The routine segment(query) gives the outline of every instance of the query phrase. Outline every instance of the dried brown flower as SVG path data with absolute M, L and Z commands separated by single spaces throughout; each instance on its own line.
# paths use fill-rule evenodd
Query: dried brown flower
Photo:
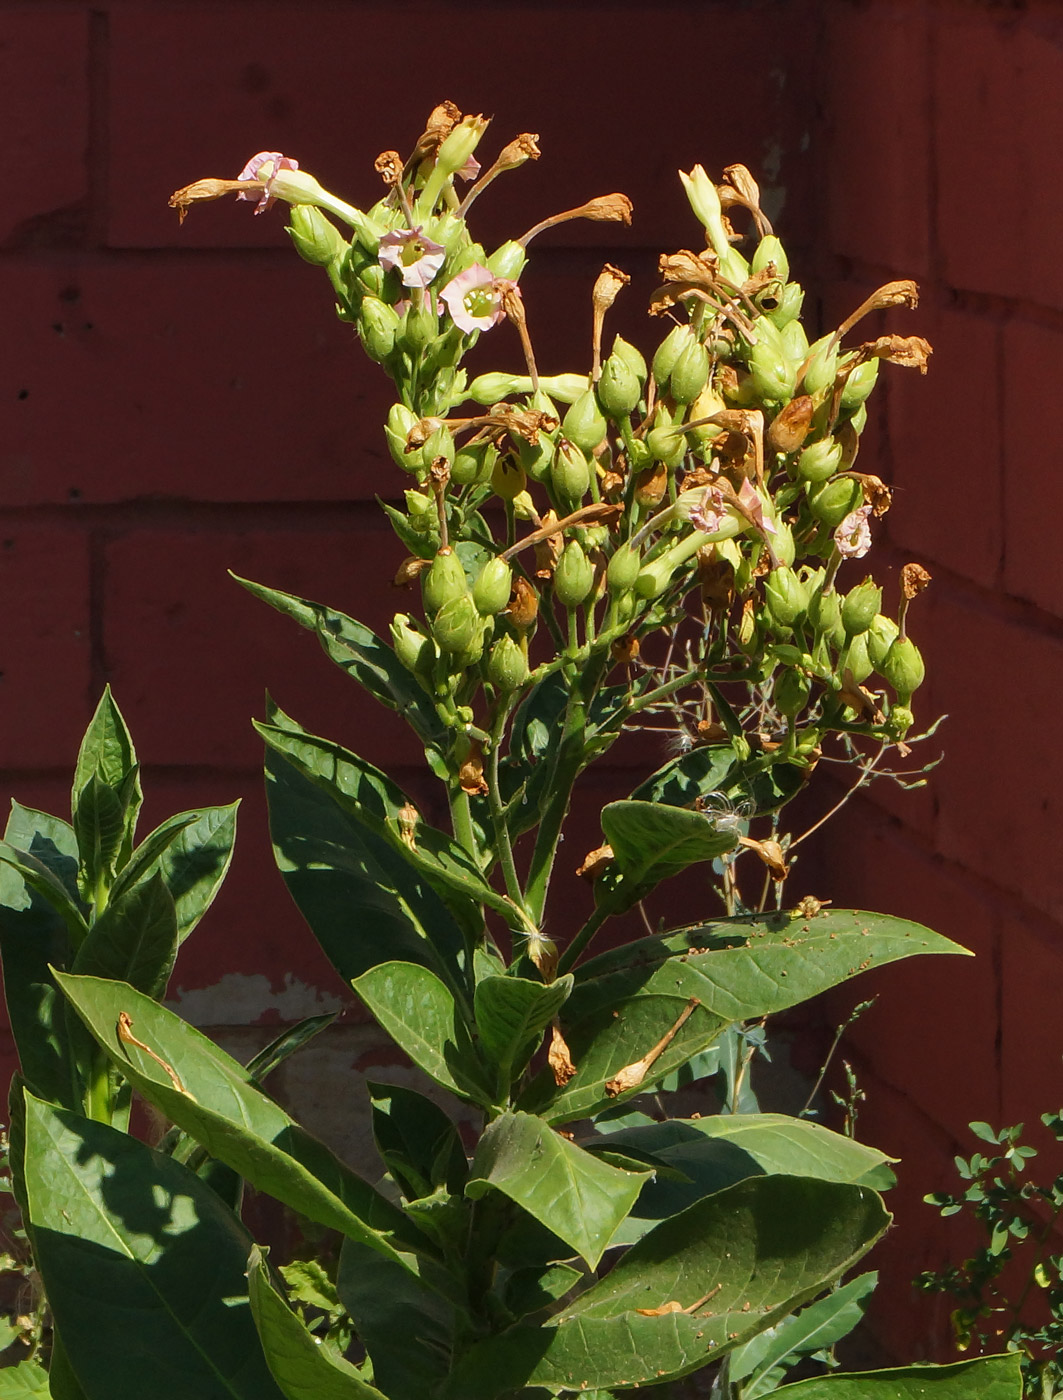
M 903 566 L 901 573 L 901 586 L 904 597 L 909 600 L 925 589 L 931 581 L 931 576 L 925 568 L 913 561 Z
M 374 168 L 381 177 L 385 185 L 390 188 L 396 185 L 401 181 L 403 174 L 403 162 L 399 153 L 392 150 L 381 152 L 374 162 Z

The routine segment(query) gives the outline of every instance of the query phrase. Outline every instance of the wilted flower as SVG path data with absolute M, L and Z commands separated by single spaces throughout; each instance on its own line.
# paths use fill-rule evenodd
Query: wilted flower
M 455 324 L 466 333 L 489 329 L 500 321 L 504 314 L 502 293 L 513 284 L 504 279 L 498 279 L 486 266 L 476 263 L 452 279 L 439 293 Z
M 252 200 L 259 194 L 258 202 L 254 213 L 258 215 L 270 208 L 275 198 L 272 192 L 273 181 L 280 170 L 299 170 L 298 161 L 287 157 L 278 152 L 259 152 L 250 159 L 237 177 L 238 181 L 264 182 L 265 186 L 264 190 L 242 192 L 237 195 L 238 200 Z
M 408 287 L 427 287 L 441 267 L 446 255 L 443 247 L 425 236 L 419 226 L 413 229 L 397 230 L 385 234 L 379 243 L 379 262 L 386 270 L 395 269 L 399 271 L 404 285 Z
M 871 535 L 868 519 L 872 509 L 870 505 L 864 504 L 845 517 L 834 533 L 834 541 L 841 558 L 861 558 L 869 552 L 871 545 Z

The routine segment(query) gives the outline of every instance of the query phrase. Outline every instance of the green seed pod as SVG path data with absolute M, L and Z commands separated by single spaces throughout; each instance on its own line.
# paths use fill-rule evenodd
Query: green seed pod
M 765 581 L 764 588 L 765 605 L 772 621 L 780 627 L 790 628 L 806 613 L 809 601 L 807 589 L 790 568 L 783 566 L 772 570 Z
M 405 490 L 404 496 L 410 521 L 414 528 L 420 532 L 425 532 L 436 518 L 436 509 L 433 497 L 419 490 Z
M 773 686 L 773 702 L 777 710 L 788 719 L 794 718 L 807 705 L 811 691 L 811 682 L 801 671 L 787 668 L 777 677 Z
M 459 598 L 467 596 L 468 588 L 465 572 L 458 555 L 448 545 L 438 551 L 429 567 L 422 575 L 422 597 L 427 612 L 436 613 L 445 605 Z
M 752 273 L 757 274 L 763 271 L 769 263 L 774 264 L 776 274 L 783 283 L 787 282 L 789 277 L 789 261 L 783 245 L 776 235 L 771 234 L 762 237 L 753 255 L 750 266 Z
M 780 339 L 785 353 L 797 368 L 809 354 L 809 343 L 803 326 L 800 320 L 792 320 L 780 329 Z
M 752 347 L 748 360 L 750 373 L 755 393 L 763 402 L 774 403 L 788 402 L 793 396 L 796 373 L 801 361 L 791 361 L 781 335 L 766 317 L 760 317 L 756 324 L 757 343 Z
M 878 376 L 880 361 L 876 357 L 863 363 L 851 372 L 842 391 L 840 402 L 840 412 L 850 414 L 863 404 L 874 388 Z
M 909 638 L 898 637 L 890 647 L 880 668 L 880 672 L 895 691 L 902 705 L 906 705 L 911 695 L 924 682 L 925 668 L 920 652 Z
M 611 593 L 622 594 L 633 588 L 641 566 L 641 558 L 638 551 L 627 544 L 623 544 L 615 552 L 609 562 L 606 572 L 607 585 Z
M 506 633 L 494 644 L 489 655 L 487 666 L 488 678 L 495 687 L 504 693 L 512 692 L 524 684 L 529 676 L 528 662 L 520 646 L 510 634 Z
M 791 528 L 785 521 L 777 520 L 775 534 L 771 536 L 773 549 L 776 557 L 780 564 L 791 567 L 795 563 L 796 553 L 796 547 Z
M 517 279 L 527 262 L 527 254 L 525 248 L 518 242 L 511 240 L 499 247 L 486 261 L 486 265 L 495 277 L 513 280 Z
M 374 296 L 366 296 L 363 300 L 359 314 L 358 331 L 363 347 L 369 358 L 378 363 L 383 362 L 393 351 L 400 324 L 399 319 L 393 308 Z
M 436 654 L 436 649 L 431 639 L 421 632 L 408 616 L 407 614 L 396 614 L 390 626 L 393 648 L 401 664 L 412 673 L 422 678 L 429 676 Z
M 848 636 L 853 637 L 866 632 L 879 611 L 882 600 L 882 589 L 876 586 L 871 578 L 867 578 L 848 593 L 843 602 L 841 612 L 843 626 Z
M 385 426 L 385 435 L 390 453 L 396 464 L 406 471 L 415 472 L 423 466 L 423 457 L 419 449 L 408 454 L 405 451 L 406 440 L 410 431 L 418 421 L 418 416 L 401 403 L 394 403 L 389 411 Z
M 448 464 L 452 463 L 455 453 L 455 447 L 453 435 L 449 428 L 442 423 L 427 439 L 422 450 L 425 466 L 432 464 L 438 458 L 443 457 Z
M 826 483 L 808 497 L 809 507 L 813 516 L 829 528 L 834 530 L 863 500 L 863 493 L 859 482 L 849 477 L 839 477 Z
M 290 222 L 287 228 L 297 252 L 306 262 L 320 266 L 327 266 L 347 253 L 350 246 L 332 222 L 314 205 L 291 205 L 289 214 Z
M 638 597 L 634 591 L 629 591 L 615 597 L 615 611 L 617 624 L 623 626 L 632 619 L 637 609 L 639 601 Z
M 645 382 L 648 372 L 646 362 L 640 351 L 632 344 L 619 335 L 614 338 L 612 353 L 622 359 L 641 384 Z
M 857 436 L 861 434 L 866 426 L 867 420 L 867 409 L 865 404 L 861 404 L 852 415 L 848 422 Z
M 415 354 L 423 350 L 435 340 L 439 333 L 438 317 L 432 304 L 432 298 L 427 296 L 423 300 L 421 307 L 411 307 L 407 312 L 402 323 L 400 339 L 403 348 Z
M 503 559 L 496 557 L 486 562 L 474 582 L 472 592 L 473 600 L 478 611 L 484 617 L 493 616 L 501 612 L 509 602 L 512 585 L 512 572 L 509 564 Z
M 811 348 L 809 361 L 802 380 L 802 392 L 812 395 L 821 393 L 833 385 L 836 376 L 838 354 L 837 345 L 833 333 L 818 340 Z
M 658 426 L 648 432 L 644 440 L 652 461 L 659 461 L 671 468 L 678 467 L 686 454 L 687 446 L 685 435 L 669 426 Z
M 488 439 L 473 443 L 467 443 L 455 451 L 454 459 L 451 465 L 451 480 L 461 486 L 488 481 L 494 467 L 498 454 L 498 448 Z
M 590 593 L 594 582 L 594 567 L 577 540 L 572 540 L 566 545 L 554 572 L 554 592 L 559 602 L 568 609 L 575 608 L 584 602 Z
M 845 634 L 841 616 L 841 599 L 836 589 L 827 594 L 818 589 L 811 593 L 807 615 L 817 637 L 837 647 L 843 646 L 845 639 Z
M 768 313 L 770 321 L 780 330 L 799 322 L 804 300 L 804 290 L 797 282 L 790 282 L 784 287 L 778 306 L 775 310 Z
M 451 654 L 461 653 L 469 651 L 478 637 L 482 637 L 483 623 L 469 594 L 465 593 L 451 598 L 441 606 L 432 621 L 432 633 L 441 650 Z
M 491 488 L 500 499 L 512 501 L 526 489 L 527 481 L 525 470 L 517 460 L 509 453 L 500 453 L 496 459 L 491 474 Z
M 671 373 L 669 387 L 672 398 L 678 403 L 691 403 L 700 395 L 708 380 L 710 365 L 708 353 L 703 345 L 692 337 L 689 342 L 682 350 L 676 360 Z
M 530 389 L 530 380 L 526 377 L 498 372 L 489 372 L 476 377 L 468 387 L 468 397 L 481 405 L 489 406 Z
M 799 478 L 815 483 L 826 481 L 838 471 L 841 465 L 843 452 L 842 445 L 831 436 L 806 446 L 796 462 L 796 471 Z
M 453 653 L 451 664 L 454 671 L 458 672 L 465 671 L 478 663 L 482 658 L 488 639 L 488 633 L 487 628 L 481 625 L 467 646 Z M 467 722 L 472 723 L 471 715 Z
M 565 438 L 585 453 L 590 453 L 601 443 L 607 432 L 607 423 L 593 391 L 588 389 L 570 406 L 563 419 L 562 432 Z
M 891 736 L 896 742 L 904 739 L 914 722 L 914 714 L 908 706 L 896 704 L 891 708 L 887 723 L 887 727 Z
M 880 672 L 886 655 L 890 647 L 899 635 L 899 627 L 892 619 L 879 613 L 872 621 L 867 635 L 869 655 L 876 671 Z
M 561 437 L 556 447 L 550 467 L 551 480 L 555 494 L 562 502 L 578 504 L 590 489 L 591 469 L 586 457 L 576 445 Z
M 674 327 L 660 344 L 653 358 L 652 367 L 653 378 L 662 389 L 666 386 L 676 363 L 683 350 L 695 340 L 690 325 L 682 324 Z
M 638 405 L 641 390 L 638 378 L 625 359 L 613 352 L 605 361 L 597 387 L 598 402 L 606 416 L 613 419 L 620 419 L 631 413 Z
M 628 445 L 628 464 L 634 474 L 639 474 L 653 465 L 654 459 L 647 443 L 641 439 L 631 439 Z
M 848 648 L 845 659 L 845 665 L 851 672 L 857 684 L 862 683 L 872 672 L 874 668 L 868 653 L 867 633 L 863 632 L 853 637 Z

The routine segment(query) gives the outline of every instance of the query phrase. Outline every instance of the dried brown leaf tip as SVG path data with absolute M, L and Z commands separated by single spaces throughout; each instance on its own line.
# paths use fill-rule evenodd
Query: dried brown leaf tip
M 561 1032 L 559 1022 L 555 1019 L 552 1025 L 551 1038 L 548 1054 L 548 1063 L 558 1087 L 565 1087 L 578 1071 L 573 1061 L 567 1044 Z
M 556 974 L 558 959 L 558 949 L 553 940 L 538 932 L 533 932 L 528 938 L 526 950 L 529 957 L 540 973 L 545 983 L 553 982 Z
M 901 586 L 904 597 L 909 600 L 913 598 L 928 586 L 932 577 L 926 569 L 917 563 L 911 562 L 903 566 L 901 573 Z
M 594 881 L 614 861 L 614 851 L 610 844 L 604 844 L 588 853 L 576 871 L 576 875 Z

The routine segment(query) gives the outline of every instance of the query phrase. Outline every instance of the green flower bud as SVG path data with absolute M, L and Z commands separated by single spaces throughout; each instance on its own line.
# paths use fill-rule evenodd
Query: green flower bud
M 404 495 L 409 516 L 416 529 L 420 529 L 422 522 L 434 519 L 436 515 L 435 501 L 432 497 L 419 490 L 405 490 Z
M 880 672 L 886 655 L 890 647 L 899 635 L 899 627 L 892 619 L 879 613 L 872 621 L 867 634 L 869 655 L 875 670 Z
M 412 673 L 423 678 L 429 676 L 436 654 L 436 649 L 432 640 L 419 630 L 407 614 L 396 614 L 390 626 L 393 648 L 401 664 Z
M 561 502 L 577 505 L 590 489 L 591 469 L 586 457 L 576 446 L 565 438 L 560 438 L 550 464 L 550 475 L 554 492 Z
M 530 390 L 530 381 L 529 377 L 496 372 L 481 374 L 471 382 L 468 389 L 468 397 L 481 405 L 490 406 L 505 399 Z
M 481 659 L 488 639 L 488 632 L 486 627 L 481 625 L 467 646 L 454 652 L 452 656 L 452 669 L 457 672 L 465 671 L 477 664 Z M 467 723 L 472 723 L 472 717 L 470 713 Z
M 628 445 L 628 460 L 631 470 L 637 475 L 653 465 L 654 459 L 647 442 L 641 439 L 632 439 Z
M 775 555 L 780 564 L 793 567 L 796 556 L 796 547 L 791 528 L 785 521 L 777 520 L 775 533 L 771 538 Z
M 904 739 L 914 722 L 914 715 L 911 709 L 907 706 L 896 704 L 891 709 L 887 721 L 887 727 L 891 736 L 896 742 Z
M 867 409 L 865 404 L 861 404 L 852 415 L 849 422 L 857 436 L 861 434 L 866 426 L 867 420 Z
M 677 468 L 683 460 L 687 450 L 687 442 L 684 433 L 669 426 L 659 426 L 650 430 L 644 440 L 652 461 L 659 461 L 671 468 Z
M 480 116 L 466 115 L 452 128 L 437 150 L 433 175 L 453 175 L 465 166 L 477 147 L 488 124 L 487 120 Z
M 401 332 L 402 347 L 416 354 L 432 343 L 439 335 L 439 322 L 431 298 L 427 295 L 423 300 L 421 307 L 411 307 L 407 312 L 402 323 Z
M 852 413 L 863 404 L 874 388 L 878 375 L 880 362 L 878 358 L 873 358 L 860 365 L 850 373 L 843 388 L 840 401 L 840 411 L 845 414 Z
M 857 684 L 862 683 L 872 672 L 874 668 L 868 653 L 867 633 L 863 632 L 853 637 L 848 648 L 845 658 L 845 665 L 851 672 Z
M 483 482 L 489 479 L 498 455 L 498 448 L 487 439 L 472 443 L 467 443 L 455 451 L 454 459 L 451 465 L 451 480 L 458 485 L 466 485 Z
M 570 609 L 578 606 L 586 600 L 591 591 L 594 581 L 594 567 L 577 540 L 572 540 L 566 546 L 556 566 L 553 580 L 555 595 L 563 606 Z
M 813 443 L 803 449 L 797 461 L 796 468 L 797 475 L 803 479 L 815 483 L 826 481 L 838 471 L 841 465 L 843 452 L 842 445 L 831 436 Z
M 862 501 L 863 493 L 859 482 L 850 477 L 838 477 L 826 483 L 809 496 L 809 506 L 813 516 L 831 529 L 836 528 Z
M 422 449 L 423 457 L 425 465 L 429 465 L 440 457 L 444 458 L 448 464 L 452 462 L 455 454 L 455 446 L 452 432 L 445 424 L 441 424 L 427 439 Z
M 432 621 L 432 633 L 441 650 L 451 654 L 462 653 L 471 650 L 478 637 L 483 636 L 483 623 L 470 595 L 465 593 L 451 598 L 441 606 Z
M 789 263 L 787 255 L 780 240 L 772 233 L 763 237 L 758 244 L 751 261 L 751 271 L 755 274 L 762 272 L 770 262 L 774 265 L 776 274 L 783 283 L 787 283 L 789 276 Z
M 464 569 L 457 554 L 447 546 L 437 552 L 430 566 L 422 575 L 422 596 L 427 613 L 435 613 L 448 603 L 467 595 L 468 587 Z
M 780 329 L 779 333 L 781 342 L 784 352 L 797 368 L 802 363 L 809 353 L 809 343 L 803 326 L 799 320 L 792 320 Z
M 838 349 L 833 333 L 818 340 L 811 348 L 809 361 L 803 377 L 802 392 L 812 395 L 821 393 L 834 383 L 837 371 Z
M 678 403 L 691 403 L 700 395 L 708 380 L 710 365 L 708 353 L 703 345 L 695 339 L 691 338 L 687 345 L 682 349 L 674 364 L 669 381 L 669 387 L 672 398 Z
M 290 207 L 290 223 L 287 228 L 297 252 L 306 262 L 320 266 L 327 266 L 347 253 L 350 245 L 331 221 L 314 206 L 297 204 Z
M 495 277 L 516 280 L 527 263 L 527 254 L 525 248 L 518 242 L 510 240 L 499 247 L 486 261 L 486 265 Z
M 788 719 L 792 719 L 806 707 L 811 693 L 811 682 L 802 672 L 795 669 L 785 669 L 776 679 L 773 686 L 773 702 L 777 710 Z
M 512 584 L 512 572 L 509 564 L 503 559 L 496 557 L 487 561 L 474 582 L 472 592 L 473 600 L 478 611 L 483 617 L 493 616 L 501 612 L 509 602 Z
M 757 343 L 752 348 L 748 360 L 753 389 L 759 399 L 771 404 L 788 402 L 793 396 L 796 366 L 792 365 L 786 353 L 779 335 L 772 326 L 772 333 L 767 333 L 771 322 L 762 317 L 757 320 Z
M 510 634 L 506 633 L 492 647 L 487 663 L 488 677 L 492 684 L 502 692 L 507 693 L 517 689 L 525 683 L 529 674 L 528 662 L 520 646 Z
M 682 351 L 694 341 L 693 331 L 689 325 L 681 324 L 674 327 L 660 344 L 653 358 L 652 367 L 653 377 L 662 389 L 667 385 L 674 367 Z
M 590 453 L 600 444 L 606 435 L 607 423 L 593 390 L 587 389 L 569 408 L 563 419 L 562 430 L 564 437 L 583 452 Z
M 640 351 L 632 344 L 619 335 L 614 338 L 612 353 L 622 359 L 641 384 L 645 382 L 648 372 L 646 362 Z
M 410 431 L 418 421 L 418 416 L 401 403 L 394 403 L 389 411 L 385 426 L 385 435 L 390 453 L 396 464 L 406 471 L 415 472 L 423 465 L 423 457 L 419 450 L 408 454 L 405 451 L 406 440 Z
M 841 612 L 843 626 L 848 636 L 852 637 L 866 632 L 879 611 L 882 600 L 882 590 L 874 584 L 872 579 L 868 578 L 848 592 L 843 602 Z
M 906 705 L 911 695 L 923 682 L 925 675 L 925 667 L 920 653 L 912 641 L 898 636 L 889 649 L 880 668 L 880 672 L 895 691 L 902 705 Z
M 606 572 L 607 585 L 611 593 L 622 594 L 633 588 L 641 566 L 641 558 L 638 551 L 627 544 L 623 544 L 615 552 L 609 562 Z
M 807 589 L 790 568 L 783 566 L 772 570 L 765 581 L 764 588 L 765 605 L 772 621 L 782 628 L 790 628 L 806 614 L 809 601 Z
M 811 593 L 807 613 L 808 619 L 818 637 L 838 647 L 844 645 L 845 633 L 841 616 L 841 599 L 836 589 L 827 594 L 818 589 Z
M 525 471 L 521 464 L 508 453 L 500 453 L 496 459 L 491 473 L 491 485 L 493 492 L 503 500 L 513 500 L 526 489 L 527 479 Z
M 605 360 L 597 387 L 598 402 L 607 416 L 614 419 L 625 417 L 635 409 L 639 401 L 641 391 L 638 378 L 625 359 L 614 352 Z
M 784 289 L 778 307 L 769 313 L 769 318 L 775 326 L 781 330 L 799 323 L 804 297 L 804 290 L 797 282 L 789 282 Z
M 393 351 L 400 323 L 394 309 L 374 296 L 366 296 L 362 301 L 358 322 L 358 332 L 367 356 L 378 363 L 383 362 Z

